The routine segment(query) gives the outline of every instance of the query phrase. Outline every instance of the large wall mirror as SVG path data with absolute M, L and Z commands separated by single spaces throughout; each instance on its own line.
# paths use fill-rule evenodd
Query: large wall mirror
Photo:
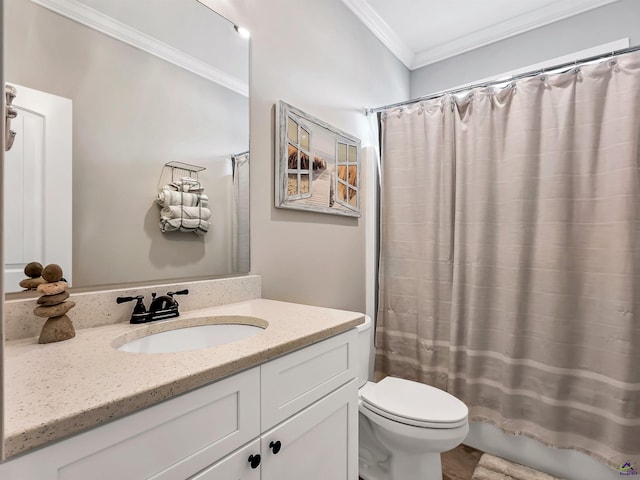
M 13 104 L 19 115 L 10 123 L 17 136 L 5 160 L 5 292 L 18 292 L 26 262 L 60 263 L 73 288 L 230 275 L 249 272 L 249 114 L 248 81 L 249 44 L 228 21 L 196 0 L 6 0 L 3 24 L 5 82 L 16 89 Z

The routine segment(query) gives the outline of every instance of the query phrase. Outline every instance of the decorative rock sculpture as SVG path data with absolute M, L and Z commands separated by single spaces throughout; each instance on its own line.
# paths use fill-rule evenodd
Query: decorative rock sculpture
M 64 315 L 75 306 L 75 302 L 71 301 L 64 301 L 58 304 L 49 306 L 39 306 L 34 309 L 34 314 L 39 317 L 48 318 L 56 317 Z
M 39 343 L 42 344 L 58 342 L 72 338 L 75 336 L 75 330 L 71 321 L 67 315 L 61 315 L 63 316 L 48 318 L 43 327 L 39 339 Z
M 20 287 L 28 290 L 32 290 L 37 288 L 41 284 L 46 283 L 47 280 L 43 279 L 41 276 L 43 270 L 43 266 L 37 262 L 31 262 L 25 266 L 24 272 L 27 277 L 30 277 L 23 280 L 19 283 Z
M 43 266 L 38 262 L 30 262 L 30 263 L 26 265 L 24 271 L 25 275 L 26 275 L 31 278 L 35 278 L 40 277 L 43 269 Z
M 51 283 L 58 282 L 62 280 L 63 274 L 62 270 L 60 266 L 56 264 L 50 264 L 42 269 L 41 274 L 42 278 Z
M 52 306 L 60 304 L 70 296 L 67 291 L 62 291 L 64 292 L 58 294 L 44 295 L 37 299 L 37 304 L 44 306 Z
M 49 264 L 38 273 L 42 275 L 43 282 L 36 286 L 37 291 L 43 294 L 37 301 L 38 305 L 34 310 L 34 315 L 47 319 L 41 331 L 38 343 L 42 344 L 62 341 L 75 337 L 75 331 L 72 323 L 67 314 L 76 304 L 72 301 L 66 301 L 69 297 L 67 282 L 63 278 L 63 273 L 61 267 L 55 264 Z
M 50 283 L 46 282 L 41 284 L 37 286 L 37 291 L 45 295 L 55 295 L 60 294 L 66 291 L 68 287 L 68 283 L 61 281 L 56 282 L 52 282 Z
M 39 278 L 30 278 L 22 280 L 19 284 L 21 288 L 23 288 L 27 290 L 31 290 L 36 289 L 41 284 L 46 283 L 46 281 L 41 277 L 37 277 Z

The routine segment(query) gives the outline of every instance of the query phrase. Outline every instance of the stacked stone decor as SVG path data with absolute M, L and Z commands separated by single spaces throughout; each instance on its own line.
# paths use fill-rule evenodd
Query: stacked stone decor
M 36 262 L 32 262 L 27 264 L 24 270 L 25 275 L 28 277 L 19 283 L 20 287 L 29 290 L 35 290 L 41 284 L 47 282 L 41 276 L 42 271 L 43 267 L 40 263 Z
M 67 314 L 75 305 L 74 301 L 69 301 L 68 285 L 63 276 L 63 272 L 60 266 L 56 264 L 50 264 L 43 268 L 34 261 L 25 267 L 25 273 L 35 281 L 40 281 L 35 288 L 42 296 L 37 300 L 38 306 L 33 310 L 36 316 L 47 319 L 40 333 L 39 343 L 43 344 L 63 341 L 75 337 L 75 330 L 71 321 Z M 38 272 L 38 278 L 32 277 Z

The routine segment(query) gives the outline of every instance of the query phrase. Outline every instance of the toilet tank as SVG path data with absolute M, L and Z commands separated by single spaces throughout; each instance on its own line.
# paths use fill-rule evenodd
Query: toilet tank
M 357 349 L 358 347 L 357 358 L 358 363 L 357 370 L 357 374 L 359 381 L 359 386 L 363 385 L 369 380 L 373 364 L 372 361 L 374 332 L 372 319 L 367 315 L 365 315 L 365 322 L 362 324 L 357 326 L 358 340 Z

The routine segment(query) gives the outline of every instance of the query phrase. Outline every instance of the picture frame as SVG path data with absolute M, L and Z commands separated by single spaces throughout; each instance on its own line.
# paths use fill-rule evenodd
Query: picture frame
M 300 210 L 355 217 L 360 217 L 361 201 L 361 181 L 360 140 L 297 108 L 280 100 L 276 108 L 275 197 L 275 207 L 280 208 Z

